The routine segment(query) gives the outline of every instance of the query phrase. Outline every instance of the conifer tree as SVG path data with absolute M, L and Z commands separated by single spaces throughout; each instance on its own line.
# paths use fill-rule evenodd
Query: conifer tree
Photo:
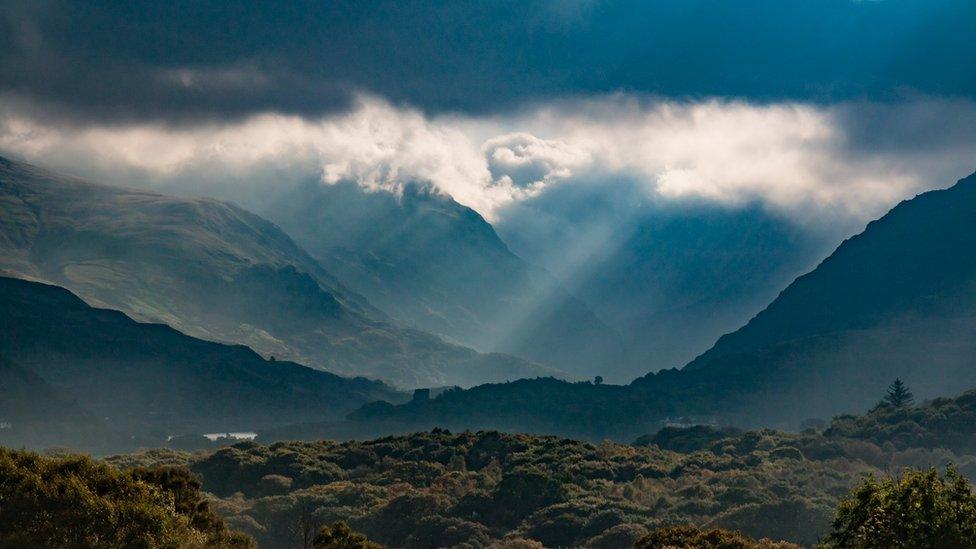
M 884 400 L 893 407 L 898 408 L 910 407 L 914 405 L 914 398 L 912 393 L 900 379 L 901 378 L 898 378 L 889 386 L 887 395 Z

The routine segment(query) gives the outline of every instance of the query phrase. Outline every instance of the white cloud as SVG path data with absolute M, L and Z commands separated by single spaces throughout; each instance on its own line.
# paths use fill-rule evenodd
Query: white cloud
M 648 192 L 674 198 L 693 197 L 733 204 L 757 200 L 786 213 L 809 217 L 823 211 L 863 218 L 876 215 L 898 200 L 930 186 L 944 186 L 972 170 L 976 152 L 973 140 L 934 149 L 852 147 L 845 123 L 855 106 L 820 107 L 800 104 L 755 105 L 714 100 L 690 103 L 640 101 L 626 95 L 556 103 L 508 117 L 480 118 L 442 117 L 434 118 L 372 98 L 362 98 L 354 111 L 316 121 L 270 113 L 239 122 L 181 127 L 152 126 L 56 127 L 20 116 L 12 109 L 0 110 L 0 149 L 42 164 L 117 180 L 139 176 L 153 183 L 187 182 L 203 173 L 210 179 L 249 178 L 266 166 L 297 173 L 318 173 L 325 185 L 350 178 L 369 189 L 397 192 L 410 182 L 426 182 L 492 219 L 508 204 L 575 181 L 625 177 L 645 183 Z M 910 104 L 872 105 L 872 118 L 898 117 L 902 111 L 917 112 Z
M 897 201 L 927 187 L 947 185 L 976 168 L 976 142 L 970 141 L 954 149 L 928 150 L 913 154 L 881 148 L 851 150 L 844 122 L 852 106 L 826 108 L 797 104 L 752 105 L 738 102 L 709 101 L 693 103 L 645 103 L 623 96 L 556 105 L 508 122 L 538 135 L 557 138 L 565 149 L 585 152 L 591 161 L 585 166 L 575 161 L 547 166 L 553 174 L 563 169 L 589 180 L 610 174 L 625 175 L 646 183 L 649 191 L 673 198 L 692 197 L 737 204 L 756 200 L 788 213 L 804 216 L 824 209 L 860 218 L 876 215 Z M 911 105 L 892 105 L 881 108 L 875 115 L 896 117 Z
M 172 128 L 152 125 L 67 128 L 48 126 L 7 113 L 0 128 L 0 148 L 43 164 L 118 179 L 118 174 L 141 173 L 148 181 L 167 182 L 203 173 L 227 179 L 248 177 L 253 170 L 268 165 L 293 169 L 300 173 L 319 172 L 325 185 L 349 178 L 369 189 L 397 192 L 410 182 L 430 182 L 438 189 L 479 210 L 489 212 L 521 192 L 508 182 L 494 183 L 478 146 L 450 124 L 429 121 L 416 111 L 396 109 L 380 101 L 363 99 L 355 110 L 347 114 L 315 121 L 276 114 L 259 115 L 239 123 Z
M 490 172 L 495 181 L 504 181 L 516 187 L 534 192 L 541 191 L 547 184 L 572 177 L 574 169 L 592 165 L 592 158 L 586 150 L 574 148 L 559 140 L 544 140 L 528 133 L 518 132 L 491 138 L 481 147 Z

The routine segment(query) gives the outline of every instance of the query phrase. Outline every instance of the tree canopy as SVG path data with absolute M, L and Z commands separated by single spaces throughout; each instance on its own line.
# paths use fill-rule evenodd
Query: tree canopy
M 365 535 L 351 530 L 348 525 L 340 521 L 329 527 L 323 527 L 313 540 L 312 549 L 383 549 L 381 545 L 368 540 Z
M 33 453 L 0 448 L 0 547 L 126 548 L 131 547 L 164 548 L 204 547 L 221 548 L 249 548 L 254 546 L 253 540 L 242 534 L 229 531 L 222 520 L 210 510 L 199 491 L 199 484 L 186 469 L 134 469 L 127 472 L 83 456 L 49 458 Z
M 868 549 L 894 547 L 909 547 L 925 549 L 976 547 L 976 499 L 967 480 L 950 466 L 942 478 L 935 468 L 927 471 L 909 470 L 898 478 L 886 477 L 880 481 L 871 477 L 855 489 L 851 495 L 840 503 L 834 525 L 823 547 L 832 548 Z

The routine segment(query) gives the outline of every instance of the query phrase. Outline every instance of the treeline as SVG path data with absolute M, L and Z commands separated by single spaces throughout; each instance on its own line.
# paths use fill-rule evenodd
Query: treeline
M 106 464 L 79 457 L 46 458 L 30 453 L 3 451 L 0 475 L 1 546 L 138 546 L 187 546 L 246 547 L 254 540 L 263 547 L 451 547 L 484 548 L 591 547 L 788 547 L 792 544 L 832 547 L 976 547 L 976 503 L 967 478 L 976 476 L 972 423 L 965 420 L 976 406 L 974 391 L 953 399 L 941 399 L 916 407 L 907 399 L 887 399 L 865 416 L 840 416 L 830 423 L 795 434 L 769 430 L 747 432 L 712 427 L 668 428 L 629 444 L 593 443 L 556 437 L 482 431 L 454 433 L 441 429 L 361 442 L 284 442 L 266 445 L 249 442 L 197 453 L 161 449 L 109 458 Z
M 232 526 L 252 534 L 265 547 L 301 547 L 302 534 L 341 521 L 381 544 L 412 547 L 488 547 L 496 543 L 540 543 L 546 546 L 624 547 L 670 525 L 695 524 L 738 531 L 755 538 L 781 539 L 812 546 L 829 533 L 839 500 L 868 473 L 880 476 L 893 465 L 919 467 L 944 464 L 946 456 L 913 450 L 888 452 L 868 440 L 832 438 L 815 431 L 797 434 L 768 431 L 738 433 L 706 428 L 684 430 L 668 429 L 635 445 L 589 443 L 560 438 L 484 432 L 451 433 L 441 430 L 363 442 L 292 442 L 267 445 L 243 443 L 199 456 L 165 451 L 111 459 L 122 466 L 181 461 L 203 478 L 205 488 L 221 498 L 215 505 Z

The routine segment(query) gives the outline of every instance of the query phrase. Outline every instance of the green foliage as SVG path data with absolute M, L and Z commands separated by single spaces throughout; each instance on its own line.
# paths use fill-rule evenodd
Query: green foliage
M 942 478 L 936 470 L 922 471 L 907 470 L 900 478 L 887 477 L 880 481 L 871 477 L 853 491 L 852 495 L 841 502 L 830 534 L 824 546 L 865 549 L 890 547 L 939 548 L 976 547 L 976 500 L 967 481 L 951 467 Z
M 690 549 L 799 549 L 796 545 L 784 542 L 774 542 L 765 539 L 758 541 L 752 539 L 738 532 L 718 529 L 705 530 L 692 526 L 679 526 L 658 529 L 641 539 L 634 545 L 634 549 L 669 549 L 673 548 Z
M 677 524 L 694 524 L 740 532 L 744 538 L 785 540 L 811 547 L 828 535 L 839 502 L 868 475 L 911 468 L 944 467 L 953 461 L 965 475 L 976 476 L 976 457 L 972 453 L 976 439 L 976 391 L 951 399 L 939 399 L 919 407 L 882 406 L 863 416 L 835 417 L 828 429 L 789 433 L 772 430 L 749 431 L 713 427 L 665 428 L 630 445 L 610 443 L 595 444 L 551 436 L 514 435 L 490 431 L 452 433 L 442 429 L 368 441 L 285 442 L 268 445 L 247 442 L 197 455 L 163 450 L 109 459 L 123 466 L 185 465 L 203 479 L 203 488 L 221 497 L 212 504 L 234 527 L 254 535 L 265 548 L 302 546 L 323 526 L 342 521 L 376 542 L 404 547 L 577 546 L 608 549 L 629 546 L 657 528 Z
M 971 390 L 953 398 L 938 398 L 922 406 L 910 407 L 879 406 L 864 416 L 843 415 L 834 419 L 824 434 L 831 438 L 843 438 L 870 441 L 880 446 L 889 444 L 899 450 L 914 448 L 947 448 L 958 454 L 976 454 L 976 390 Z
M 323 527 L 321 531 L 316 535 L 312 543 L 312 549 L 381 549 L 382 546 L 367 539 L 365 535 L 353 531 L 343 522 L 339 522 L 329 527 Z
M 212 510 L 202 494 L 200 481 L 187 469 L 183 467 L 138 467 L 127 471 L 133 479 L 156 486 L 172 496 L 174 508 L 176 513 L 186 518 L 191 527 L 202 532 L 219 532 L 223 530 L 223 520 Z
M 501 481 L 495 490 L 490 501 L 490 508 L 483 513 L 494 518 L 492 522 L 507 526 L 515 526 L 525 517 L 539 509 L 564 501 L 567 496 L 566 489 L 563 484 L 542 470 L 534 469 L 520 469 L 504 475 Z
M 0 448 L 0 547 L 75 547 L 79 548 L 144 547 L 209 547 L 244 548 L 253 546 L 253 541 L 246 536 L 228 531 L 222 520 L 210 510 L 199 491 L 199 485 L 188 471 L 175 469 L 156 470 L 140 469 L 125 472 L 83 456 L 48 458 L 36 454 Z
M 287 442 L 264 445 L 248 442 L 211 452 L 186 456 L 190 469 L 202 477 L 204 489 L 224 498 L 215 504 L 232 525 L 255 536 L 263 547 L 283 549 L 303 545 L 304 532 L 341 521 L 380 544 L 411 547 L 486 547 L 494 543 L 540 543 L 547 547 L 580 546 L 615 548 L 630 545 L 655 527 L 671 524 L 717 522 L 716 526 L 737 529 L 752 537 L 774 537 L 812 545 L 827 531 L 835 504 L 864 474 L 878 470 L 858 460 L 846 460 L 840 447 L 816 435 L 790 435 L 769 430 L 719 438 L 709 435 L 703 451 L 676 453 L 653 445 L 640 447 L 610 443 L 595 444 L 556 437 L 506 434 L 491 431 L 454 433 L 438 430 L 366 441 Z M 172 455 L 155 453 L 146 460 L 176 460 Z M 115 458 L 131 466 L 138 463 L 138 456 Z
M 741 430 L 729 428 L 723 429 L 702 425 L 687 428 L 665 427 L 653 435 L 645 435 L 635 440 L 634 445 L 642 446 L 655 445 L 661 448 L 684 453 L 704 450 L 716 441 L 743 434 Z

